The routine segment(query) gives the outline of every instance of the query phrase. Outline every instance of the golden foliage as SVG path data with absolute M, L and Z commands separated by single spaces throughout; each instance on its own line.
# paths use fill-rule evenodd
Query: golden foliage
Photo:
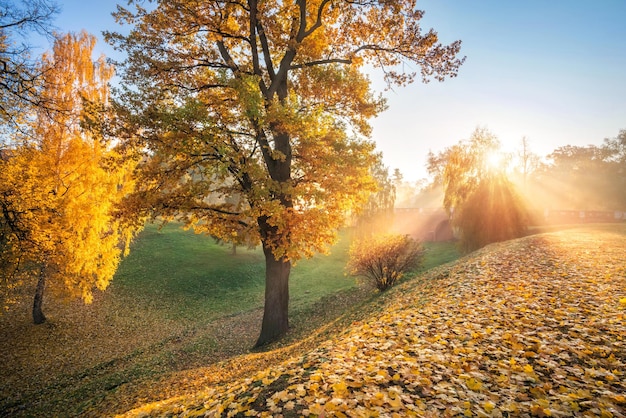
M 307 354 L 240 380 L 210 388 L 195 395 L 147 405 L 130 412 L 124 416 L 168 415 L 185 416 L 274 416 L 278 415 L 357 416 L 623 416 L 626 410 L 625 387 L 626 321 L 623 300 L 626 280 L 622 250 L 626 242 L 624 236 L 600 231 L 568 231 L 508 242 L 476 253 L 473 257 L 434 272 L 418 285 L 414 282 L 403 285 L 384 314 L 353 326 L 343 334 Z
M 368 168 L 376 161 L 373 144 L 365 139 L 371 131 L 368 121 L 386 107 L 383 99 L 372 94 L 369 80 L 361 71 L 366 63 L 382 68 L 390 84 L 403 84 L 412 80 L 416 74 L 396 71 L 396 65 L 406 62 L 417 63 L 424 79 L 454 76 L 463 60 L 456 58 L 461 44 L 440 45 L 433 31 L 422 34 L 418 23 L 422 16 L 413 0 L 395 0 L 380 7 L 369 3 L 348 3 L 323 0 L 289 3 L 253 0 L 247 4 L 212 1 L 197 3 L 176 0 L 161 3 L 149 10 L 133 0 L 116 14 L 118 21 L 135 25 L 127 36 L 108 32 L 107 38 L 130 54 L 125 64 L 124 80 L 138 88 L 123 95 L 130 129 L 127 141 L 146 151 L 149 158 L 144 167 L 143 209 L 168 218 L 182 218 L 188 227 L 237 243 L 262 243 L 271 249 L 276 260 L 296 260 L 324 250 L 335 238 L 334 230 L 343 223 L 345 213 L 361 206 L 374 187 Z
M 55 103 L 55 111 L 40 110 L 33 119 L 35 137 L 26 138 L 10 152 L 10 157 L 0 162 L 0 193 L 3 212 L 0 226 L 4 244 L 0 249 L 5 273 L 16 281 L 20 272 L 27 274 L 31 268 L 42 269 L 51 288 L 63 294 L 91 301 L 93 288 L 104 289 L 114 276 L 124 245 L 133 234 L 132 228 L 127 228 L 115 216 L 116 206 L 132 187 L 131 166 L 121 158 L 111 142 L 99 128 L 103 122 L 102 109 L 108 102 L 108 83 L 114 71 L 102 58 L 95 62 L 90 59 L 96 38 L 84 32 L 78 35 L 68 34 L 55 41 L 53 53 L 43 56 L 45 87 L 41 94 L 47 101 Z

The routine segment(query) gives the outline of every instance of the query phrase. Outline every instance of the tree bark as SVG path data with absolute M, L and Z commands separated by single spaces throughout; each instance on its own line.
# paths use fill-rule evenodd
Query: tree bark
M 32 313 L 33 319 L 34 324 L 41 324 L 45 322 L 46 318 L 42 311 L 42 307 L 45 285 L 45 269 L 43 266 L 40 271 L 35 293 Z
M 266 262 L 265 297 L 264 312 L 261 331 L 260 335 L 254 347 L 259 347 L 276 340 L 279 337 L 285 334 L 289 328 L 288 314 L 289 294 L 289 278 L 291 266 L 291 262 L 284 258 L 276 259 L 271 249 L 265 245 L 263 246 Z
M 265 281 L 265 292 L 264 313 L 260 335 L 254 347 L 259 347 L 274 341 L 287 332 L 289 328 L 288 314 L 289 296 L 289 278 L 291 266 L 291 262 L 287 258 L 283 257 L 278 258 L 273 254 L 271 243 L 276 237 L 277 231 L 276 227 L 269 224 L 267 217 L 260 217 L 258 220 L 262 244 L 266 262 Z

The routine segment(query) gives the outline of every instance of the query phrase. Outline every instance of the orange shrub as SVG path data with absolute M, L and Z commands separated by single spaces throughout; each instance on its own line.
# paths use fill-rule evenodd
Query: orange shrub
M 406 235 L 380 235 L 367 239 L 357 240 L 351 246 L 349 252 L 349 259 L 347 268 L 351 275 L 367 277 L 381 292 L 392 286 L 408 271 L 420 265 L 422 261 L 424 251 L 421 243 Z

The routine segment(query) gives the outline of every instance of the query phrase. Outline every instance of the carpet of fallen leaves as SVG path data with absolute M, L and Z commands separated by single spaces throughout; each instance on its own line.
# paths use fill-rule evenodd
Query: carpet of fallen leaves
M 536 236 L 488 247 L 451 265 L 438 269 L 423 279 L 406 283 L 393 291 L 394 297 L 381 315 L 355 323 L 344 332 L 310 352 L 281 364 L 197 393 L 146 405 L 129 412 L 125 416 L 348 416 L 353 417 L 388 416 L 549 416 L 560 417 L 581 416 L 626 417 L 626 228 L 620 227 L 621 234 L 606 230 L 573 230 Z

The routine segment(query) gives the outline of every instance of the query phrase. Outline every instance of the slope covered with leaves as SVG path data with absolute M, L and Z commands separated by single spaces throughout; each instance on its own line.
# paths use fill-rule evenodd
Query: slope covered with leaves
M 589 416 L 622 417 L 626 414 L 626 229 L 623 225 L 595 230 L 587 228 L 536 236 L 488 247 L 459 262 L 440 269 L 420 280 L 411 281 L 398 288 L 383 314 L 354 324 L 343 333 L 305 355 L 224 385 L 210 388 L 196 394 L 147 405 L 129 412 L 126 416 L 161 415 L 199 416 L 512 416 Z

